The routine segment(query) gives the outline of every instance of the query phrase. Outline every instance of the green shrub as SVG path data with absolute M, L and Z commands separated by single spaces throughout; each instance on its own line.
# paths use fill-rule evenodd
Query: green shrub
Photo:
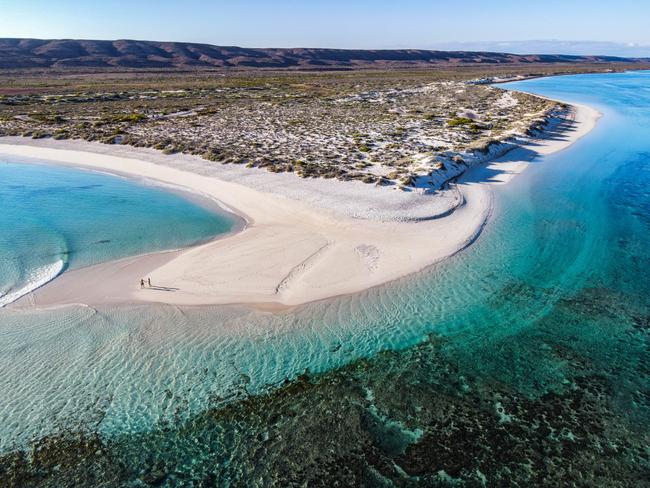
M 125 114 L 117 115 L 111 118 L 111 122 L 126 122 L 137 123 L 148 118 L 145 115 L 140 113 L 132 113 L 130 114 Z
M 457 117 L 450 119 L 446 124 L 450 127 L 455 127 L 464 125 L 472 123 L 473 121 L 472 119 L 465 117 Z

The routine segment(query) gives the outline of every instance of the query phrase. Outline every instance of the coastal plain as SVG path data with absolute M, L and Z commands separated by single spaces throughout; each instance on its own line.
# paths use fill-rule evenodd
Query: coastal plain
M 427 71 L 221 74 L 196 72 L 194 78 L 173 74 L 102 73 L 77 77 L 67 73 L 42 79 L 35 73 L 15 79 L 6 77 L 0 100 L 0 153 L 8 157 L 69 165 L 116 174 L 183 190 L 207 199 L 240 216 L 244 224 L 239 232 L 192 248 L 138 256 L 66 272 L 19 302 L 14 306 L 50 306 L 68 303 L 101 304 L 156 302 L 180 305 L 245 304 L 275 309 L 365 290 L 423 269 L 463 249 L 479 235 L 492 210 L 492 186 L 509 180 L 535 158 L 564 148 L 593 128 L 598 113 L 586 107 L 574 107 L 541 97 L 501 89 L 490 83 L 532 76 L 530 69 L 515 66 Z M 550 74 L 577 67 L 534 67 Z M 141 289 L 138 283 L 146 275 L 157 286 Z M 584 70 L 605 70 L 605 66 L 580 67 Z

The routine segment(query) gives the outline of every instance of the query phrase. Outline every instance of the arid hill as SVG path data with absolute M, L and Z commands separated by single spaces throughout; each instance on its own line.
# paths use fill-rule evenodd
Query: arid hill
M 294 48 L 290 49 L 229 47 L 192 43 L 125 40 L 49 40 L 0 38 L 0 69 L 43 68 L 158 68 L 162 69 L 179 68 L 260 68 L 283 69 L 332 69 L 422 67 L 435 65 L 490 64 L 524 64 L 539 63 L 552 64 L 603 63 L 633 63 L 643 61 L 638 59 L 603 56 L 537 55 L 518 55 L 505 53 L 417 50 L 363 50 Z

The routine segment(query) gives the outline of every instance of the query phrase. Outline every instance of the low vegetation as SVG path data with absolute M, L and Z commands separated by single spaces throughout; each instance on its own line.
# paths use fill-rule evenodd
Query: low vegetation
M 442 68 L 434 70 L 337 72 L 316 73 L 230 72 L 139 72 L 106 73 L 0 72 L 0 134 L 37 138 L 72 139 L 154 148 L 167 154 L 184 153 L 200 156 L 209 164 L 236 164 L 278 172 L 292 172 L 301 178 L 322 177 L 404 187 L 440 183 L 435 175 L 453 164 L 459 154 L 488 146 L 513 135 L 529 133 L 540 127 L 556 103 L 519 93 L 509 94 L 484 82 L 497 77 L 539 74 L 540 66 L 497 68 Z

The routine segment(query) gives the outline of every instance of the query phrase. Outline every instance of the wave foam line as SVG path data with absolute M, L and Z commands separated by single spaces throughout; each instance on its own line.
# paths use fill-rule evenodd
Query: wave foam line
M 0 308 L 1 308 L 17 300 L 21 297 L 37 289 L 56 278 L 63 270 L 65 266 L 65 262 L 62 260 L 58 260 L 57 262 L 37 268 L 30 272 L 27 284 L 18 290 L 12 291 L 0 296 Z

